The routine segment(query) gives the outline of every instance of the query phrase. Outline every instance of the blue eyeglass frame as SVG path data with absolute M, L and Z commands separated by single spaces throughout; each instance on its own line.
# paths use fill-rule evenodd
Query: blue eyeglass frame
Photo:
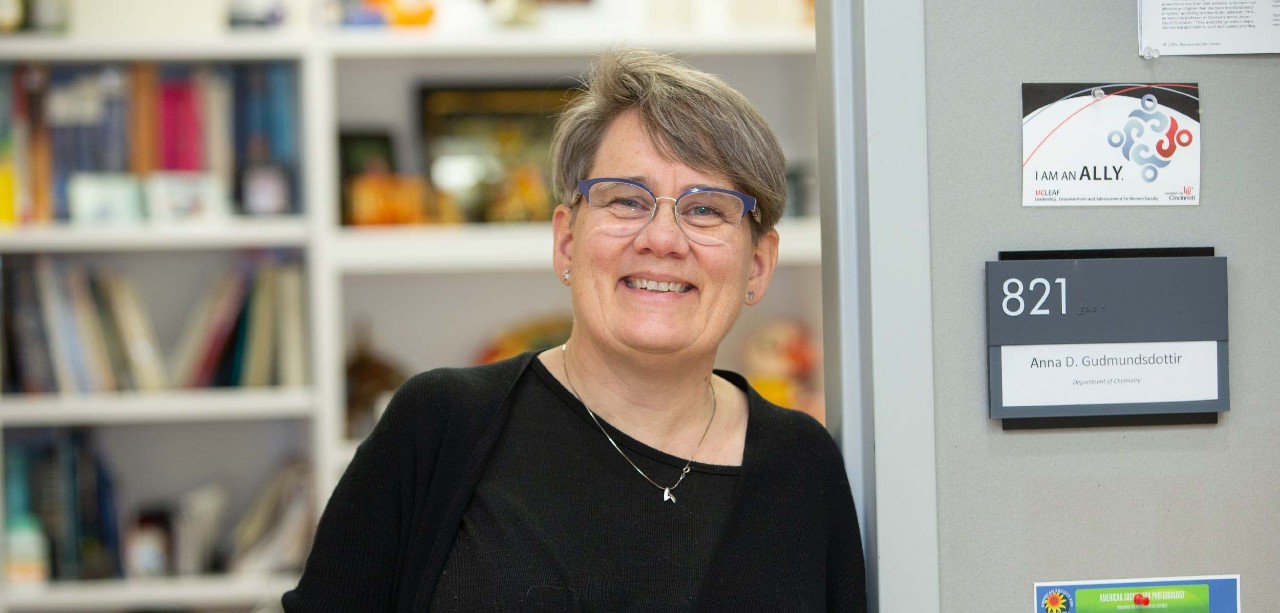
M 753 197 L 741 192 L 722 188 L 710 187 L 695 187 L 687 190 L 675 198 L 662 197 L 676 202 L 690 194 L 705 192 L 717 192 L 732 195 L 741 199 L 744 203 L 743 218 L 750 212 L 756 223 L 760 223 L 760 211 L 756 208 L 757 200 Z M 582 199 L 589 204 L 589 198 L 588 194 L 591 187 L 599 183 L 606 182 L 625 183 L 644 189 L 657 202 L 660 198 L 646 185 L 637 181 L 624 178 L 600 177 L 580 180 L 577 185 L 577 190 Z

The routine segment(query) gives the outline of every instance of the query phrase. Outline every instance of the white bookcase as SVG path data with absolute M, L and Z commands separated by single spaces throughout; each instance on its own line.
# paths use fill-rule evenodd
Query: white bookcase
M 308 458 L 314 473 L 317 509 L 321 507 L 352 454 L 354 442 L 344 439 L 344 366 L 354 321 L 369 321 L 378 348 L 409 372 L 467 362 L 495 331 L 535 315 L 568 311 L 568 296 L 550 268 L 551 241 L 549 224 L 481 225 L 347 229 L 338 224 L 337 137 L 340 129 L 374 127 L 392 132 L 403 169 L 418 168 L 416 90 L 419 85 L 548 81 L 582 73 L 599 51 L 622 44 L 675 52 L 697 66 L 719 74 L 757 103 L 780 136 L 789 159 L 816 173 L 815 70 L 813 28 L 753 28 L 745 31 L 686 29 L 645 32 L 642 19 L 623 30 L 602 28 L 559 30 L 551 23 L 516 32 L 497 29 L 339 32 L 299 25 L 283 32 L 184 39 L 178 33 L 127 41 L 19 36 L 0 38 L 0 62 L 200 61 L 287 60 L 299 65 L 302 215 L 293 219 L 251 220 L 194 228 L 115 230 L 43 227 L 0 229 L 0 257 L 18 253 L 72 254 L 127 271 L 139 284 L 164 348 L 171 347 L 187 314 L 217 270 L 246 249 L 285 248 L 299 252 L 305 271 L 310 386 L 299 389 L 185 391 L 0 398 L 0 429 L 50 426 L 90 425 L 116 475 L 121 521 L 127 522 L 139 503 L 178 495 L 211 480 L 223 481 L 232 491 L 230 517 L 235 518 L 280 461 L 295 454 Z M 0 611 L 101 611 L 140 608 L 212 608 L 246 611 L 277 596 L 296 579 L 288 576 L 205 576 L 52 584 L 35 589 L 0 588 Z M 780 314 L 798 316 L 820 330 L 820 251 L 817 219 L 800 217 L 782 222 L 781 264 L 766 301 L 745 311 L 721 358 L 722 366 L 737 368 L 736 343 L 750 326 Z M 641 14 L 631 4 L 601 0 L 595 10 Z M 816 188 L 811 186 L 806 210 L 816 210 Z

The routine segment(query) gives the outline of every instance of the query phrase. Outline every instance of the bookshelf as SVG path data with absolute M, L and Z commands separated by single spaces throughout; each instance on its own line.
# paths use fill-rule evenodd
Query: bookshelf
M 296 583 L 296 577 L 288 575 L 275 576 L 197 576 L 166 579 L 109 580 L 71 584 L 53 584 L 31 588 L 16 589 L 6 595 L 9 612 L 98 611 L 115 611 L 133 609 L 172 609 L 226 607 L 247 610 L 275 598 Z
M 282 252 L 302 263 L 308 360 L 305 386 L 295 387 L 200 389 L 0 397 L 0 432 L 50 427 L 88 427 L 103 431 L 103 447 L 120 468 L 122 522 L 135 507 L 161 496 L 178 496 L 217 474 L 229 479 L 233 522 L 283 458 L 300 453 L 313 468 L 314 504 L 321 507 L 354 452 L 355 442 L 346 438 L 344 364 L 356 322 L 369 320 L 377 346 L 408 373 L 439 366 L 466 364 L 492 333 L 528 317 L 568 311 L 568 298 L 550 270 L 550 225 L 540 223 L 350 229 L 338 224 L 338 130 L 374 126 L 392 133 L 402 168 L 419 168 L 414 88 L 427 84 L 488 84 L 544 82 L 582 73 L 595 54 L 625 44 L 678 53 L 695 65 L 722 75 L 756 102 L 778 132 L 789 158 L 812 171 L 816 166 L 814 34 L 811 27 L 752 27 L 734 31 L 693 26 L 645 31 L 646 19 L 625 18 L 625 27 L 581 29 L 546 22 L 522 31 L 485 26 L 417 31 L 339 31 L 303 23 L 279 32 L 189 37 L 166 33 L 127 39 L 0 35 L 0 63 L 177 62 L 200 63 L 286 62 L 297 68 L 298 214 L 279 217 L 241 218 L 192 225 L 101 229 L 55 225 L 0 228 L 0 260 L 43 254 L 106 265 L 134 277 L 150 307 L 162 344 L 171 348 L 215 273 L 251 253 Z M 50 583 L 43 587 L 10 586 L 0 589 L 0 611 L 98 611 L 149 608 L 221 608 L 246 611 L 286 590 L 295 579 L 289 574 L 248 574 Z M 821 322 L 819 222 L 804 216 L 784 219 L 779 269 L 766 302 L 745 312 L 726 345 L 724 367 L 739 368 L 732 354 L 748 328 L 778 316 L 797 316 L 818 330 Z M 592 11 L 636 16 L 647 3 L 596 0 Z M 816 188 L 810 188 L 808 210 L 816 210 Z

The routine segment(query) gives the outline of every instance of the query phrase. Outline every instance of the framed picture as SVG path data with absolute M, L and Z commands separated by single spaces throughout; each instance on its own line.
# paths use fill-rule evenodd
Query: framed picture
M 159 224 L 202 222 L 225 219 L 230 216 L 230 204 L 224 187 L 215 175 L 207 172 L 170 172 L 152 172 L 147 179 L 145 187 L 147 212 L 151 221 Z
M 468 221 L 548 221 L 557 199 L 551 193 L 548 172 L 549 149 L 555 117 L 577 93 L 568 87 L 518 87 L 462 89 L 422 88 L 419 92 L 425 171 L 434 195 L 440 200 L 439 206 L 456 210 Z
M 71 222 L 78 225 L 99 226 L 125 226 L 138 225 L 145 220 L 142 191 L 139 181 L 132 175 L 120 173 L 75 173 L 69 178 L 68 195 Z
M 351 199 L 350 194 L 352 182 L 356 177 L 372 175 L 392 175 L 396 173 L 395 153 L 390 131 L 366 130 L 364 131 L 342 131 L 339 136 L 339 169 L 343 224 L 351 224 Z

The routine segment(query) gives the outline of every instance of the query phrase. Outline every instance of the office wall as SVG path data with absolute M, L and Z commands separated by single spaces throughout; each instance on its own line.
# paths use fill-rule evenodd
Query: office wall
M 1030 611 L 1033 581 L 1240 573 L 1244 610 L 1267 609 L 1280 594 L 1280 250 L 1280 56 L 1165 57 L 1149 62 L 1137 56 L 1137 15 L 1134 1 L 1084 0 L 1065 2 L 998 0 L 980 3 L 926 0 L 927 105 L 941 610 L 972 610 L 977 597 L 994 611 Z M 1211 246 L 1228 259 L 1231 411 L 1213 426 L 1143 427 L 1007 432 L 987 416 L 983 267 L 999 250 Z M 1024 209 L 1020 204 L 1020 83 L 1035 82 L 1191 81 L 1201 83 L 1202 205 L 1194 207 Z

